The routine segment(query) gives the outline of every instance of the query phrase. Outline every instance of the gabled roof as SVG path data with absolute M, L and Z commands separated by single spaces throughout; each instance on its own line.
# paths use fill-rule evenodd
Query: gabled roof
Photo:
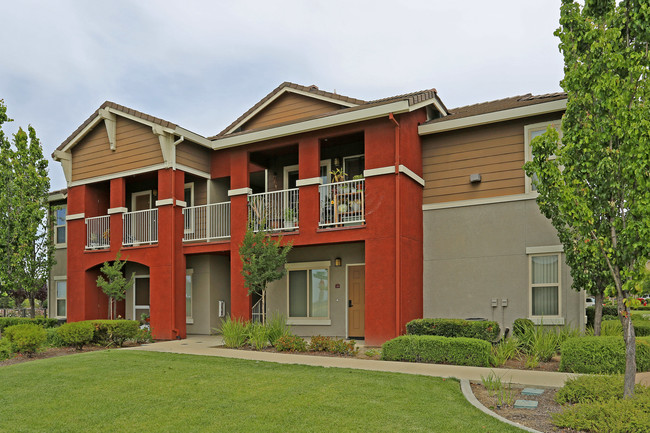
M 526 94 L 454 108 L 449 110 L 449 115 L 431 120 L 422 124 L 418 128 L 420 135 L 446 131 L 519 118 L 562 111 L 566 108 L 567 95 L 564 91 L 539 95 Z
M 273 101 L 283 94 L 289 92 L 296 93 L 309 96 L 348 107 L 356 106 L 365 103 L 365 101 L 321 90 L 316 85 L 305 86 L 285 81 L 258 102 L 233 122 L 227 127 L 212 138 L 220 137 L 226 134 L 234 132 L 261 110 L 269 105 Z
M 365 101 L 319 90 L 316 86 L 301 86 L 293 83 L 285 82 L 273 91 L 217 135 L 208 138 L 215 141 L 215 148 L 222 147 L 221 142 L 226 146 L 255 141 L 257 136 L 261 139 L 266 139 L 277 136 L 289 135 L 283 131 L 290 128 L 292 133 L 348 123 L 365 119 L 364 114 L 355 114 L 363 110 L 368 110 L 368 118 L 377 117 L 384 115 L 380 107 L 384 106 L 394 108 L 391 104 L 402 102 L 401 112 L 414 110 L 426 105 L 433 104 L 443 115 L 447 115 L 447 110 L 437 94 L 436 89 L 430 89 L 369 101 Z M 303 91 L 309 91 L 337 99 L 338 103 L 346 102 L 349 106 L 334 111 L 255 129 L 241 131 L 237 129 L 250 119 L 283 91 L 290 91 L 296 89 Z M 338 117 L 349 115 L 350 119 L 338 121 Z M 301 125 L 304 124 L 304 128 L 292 127 L 292 125 Z M 276 130 L 277 133 L 265 133 L 265 131 Z M 243 136 L 250 136 L 250 139 L 243 139 Z M 331 118 L 331 126 L 327 120 Z

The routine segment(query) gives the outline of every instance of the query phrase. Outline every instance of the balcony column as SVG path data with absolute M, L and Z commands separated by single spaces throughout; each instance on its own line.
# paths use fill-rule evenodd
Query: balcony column
M 150 266 L 150 298 L 151 324 L 155 338 L 165 339 L 186 338 L 185 312 L 185 257 L 182 250 L 183 224 L 182 208 L 178 202 L 182 202 L 184 197 L 184 171 L 169 169 L 160 169 L 158 173 L 158 199 L 155 204 L 158 209 L 158 247 L 152 251 L 151 263 L 156 265 Z
M 308 139 L 304 140 L 299 143 L 299 179 L 296 183 L 299 188 L 299 226 L 300 232 L 309 235 L 315 233 L 319 226 L 320 210 L 319 185 L 321 184 L 320 171 L 320 147 L 318 138 L 311 137 Z
M 126 202 L 126 194 L 125 185 L 126 183 L 124 178 L 118 178 L 110 180 L 110 206 L 107 213 L 110 215 L 110 249 L 113 254 L 115 254 L 122 248 L 123 234 L 123 214 L 127 211 Z
M 231 247 L 230 275 L 231 285 L 231 316 L 244 319 L 250 320 L 252 307 L 251 298 L 247 293 L 241 273 L 242 265 L 239 255 L 239 247 L 244 237 L 247 228 L 248 218 L 248 196 L 251 192 L 249 185 L 249 154 L 244 150 L 232 151 L 230 162 L 230 170 L 231 188 L 228 192 L 231 203 L 231 219 L 230 223 L 231 231 L 230 243 Z

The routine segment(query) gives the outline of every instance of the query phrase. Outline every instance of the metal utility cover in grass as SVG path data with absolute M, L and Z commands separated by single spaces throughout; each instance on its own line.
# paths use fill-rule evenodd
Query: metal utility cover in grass
M 538 407 L 538 403 L 537 401 L 529 400 L 516 400 L 514 406 L 516 408 L 530 409 L 534 409 Z
M 541 395 L 545 392 L 544 391 L 543 389 L 531 388 L 524 388 L 522 392 L 521 391 L 522 395 L 529 395 L 536 396 Z

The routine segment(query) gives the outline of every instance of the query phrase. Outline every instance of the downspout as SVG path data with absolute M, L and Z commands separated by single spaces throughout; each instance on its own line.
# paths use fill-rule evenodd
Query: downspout
M 400 336 L 401 310 L 401 277 L 400 273 L 401 265 L 400 235 L 401 233 L 400 226 L 401 222 L 400 213 L 400 179 L 399 174 L 400 152 L 400 125 L 391 112 L 388 117 L 395 124 L 395 156 L 394 154 L 395 164 L 395 215 L 395 322 L 395 336 Z

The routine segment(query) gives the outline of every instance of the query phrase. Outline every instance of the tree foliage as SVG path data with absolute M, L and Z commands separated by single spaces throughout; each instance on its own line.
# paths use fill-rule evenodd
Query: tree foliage
M 291 242 L 283 246 L 280 237 L 274 241 L 269 234 L 262 230 L 255 232 L 252 228 L 248 228 L 239 249 L 239 254 L 242 261 L 242 274 L 244 278 L 244 284 L 247 289 L 249 295 L 253 293 L 260 294 L 262 301 L 262 320 L 265 321 L 266 312 L 265 307 L 266 290 L 269 283 L 280 279 L 286 274 L 285 265 L 287 260 L 287 256 L 292 247 Z
M 29 126 L 26 133 L 21 127 L 13 136 L 11 143 L 1 130 L 2 124 L 11 120 L 6 116 L 6 106 L 0 100 L 0 250 L 0 289 L 12 295 L 18 304 L 20 299 L 29 299 L 31 308 L 31 317 L 35 316 L 35 300 L 39 297 L 38 292 L 47 283 L 54 260 L 47 201 L 50 183 L 47 171 L 48 164 L 43 155 L 41 144 L 33 127 Z
M 582 5 L 576 1 L 562 0 L 560 27 L 556 32 L 565 64 L 565 76 L 561 83 L 568 96 L 567 108 L 562 122 L 562 141 L 553 129 L 531 143 L 535 159 L 525 167 L 529 176 L 536 174 L 538 178 L 538 203 L 543 213 L 550 218 L 564 245 L 567 258 L 578 269 L 571 269 L 577 284 L 590 289 L 605 283 L 612 285 L 615 291 L 626 344 L 625 396 L 634 394 L 635 354 L 636 349 L 634 329 L 630 317 L 630 306 L 643 278 L 645 266 L 650 254 L 650 109 L 648 97 L 650 93 L 648 45 L 650 41 L 650 7 L 647 1 L 627 0 L 618 4 L 610 0 L 588 0 Z
M 114 319 L 116 311 L 116 303 L 126 298 L 126 289 L 132 286 L 135 273 L 127 280 L 122 270 L 127 261 L 126 259 L 121 262 L 121 252 L 117 251 L 116 259 L 111 263 L 105 261 L 100 271 L 107 277 L 99 276 L 96 281 L 97 285 L 109 299 L 108 312 L 109 319 Z

